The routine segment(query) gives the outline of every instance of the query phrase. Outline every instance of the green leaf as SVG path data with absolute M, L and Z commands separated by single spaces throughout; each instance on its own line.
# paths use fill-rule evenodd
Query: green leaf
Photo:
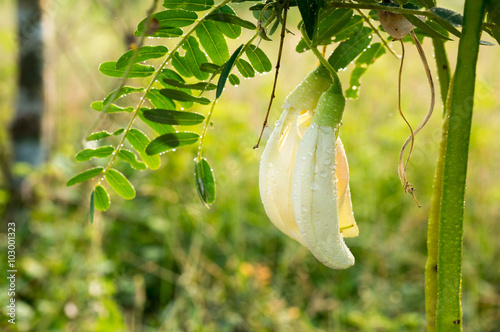
M 186 84 L 184 78 L 177 73 L 173 70 L 167 68 L 162 70 L 158 78 L 159 82 L 167 89 L 172 89 L 172 87 L 176 90 L 182 91 L 190 95 L 192 95 L 191 89 L 184 87 L 175 87 L 166 83 L 163 79 L 169 79 L 177 81 L 180 84 Z M 177 101 L 180 107 L 187 109 L 193 106 L 193 101 Z M 158 108 L 170 109 L 174 109 L 177 107 L 159 107 Z
M 112 146 L 105 146 L 94 149 L 85 149 L 81 151 L 75 156 L 75 160 L 79 162 L 82 162 L 87 161 L 93 158 L 104 158 L 110 156 L 114 151 L 114 147 Z
M 94 193 L 95 191 L 93 190 L 91 194 L 90 203 L 90 220 L 91 224 L 93 224 L 95 211 L 94 196 L 95 196 Z
M 417 17 L 410 15 L 403 14 L 404 17 L 411 23 L 420 29 L 426 34 L 432 38 L 436 38 L 440 39 L 451 40 L 439 32 L 435 30 L 429 25 L 422 21 Z
M 370 39 L 372 31 L 369 27 L 364 27 L 364 28 L 347 40 L 340 43 L 329 58 L 328 61 L 336 71 L 337 70 L 344 68 L 360 54 L 370 43 L 371 39 Z
M 110 200 L 109 195 L 104 187 L 100 185 L 99 185 L 95 187 L 94 192 L 93 190 L 94 196 L 95 208 L 99 211 L 105 211 L 109 208 L 110 204 Z
M 66 186 L 70 186 L 89 180 L 102 173 L 104 169 L 103 167 L 96 167 L 80 173 L 71 178 L 66 184 Z
M 116 64 L 116 70 L 126 66 L 131 63 L 132 59 L 136 63 L 142 62 L 151 59 L 160 58 L 166 55 L 168 51 L 167 47 L 161 46 L 144 46 L 136 50 L 130 50 L 123 54 L 119 59 Z M 135 52 L 137 52 L 137 56 L 133 59 Z
M 321 12 L 318 25 L 318 45 L 325 44 L 329 44 L 329 42 L 336 34 L 340 32 L 342 28 L 346 27 L 350 21 L 353 15 L 353 9 L 340 8 Z
M 159 25 L 159 29 L 154 29 L 155 31 L 148 36 L 157 37 L 176 37 L 182 35 L 182 30 L 178 28 L 188 26 L 194 23 L 198 17 L 196 13 L 190 11 L 180 10 L 165 10 L 152 15 L 152 19 L 155 23 Z M 144 26 L 146 19 L 140 22 L 134 34 L 139 37 L 143 34 Z
M 211 73 L 215 73 L 220 70 L 221 66 L 215 64 L 209 63 L 204 63 L 200 66 L 200 70 L 204 72 Z
M 369 46 L 368 46 L 366 50 L 360 55 L 356 61 L 356 66 L 353 70 L 350 77 L 350 85 L 345 94 L 347 99 L 348 98 L 356 99 L 358 96 L 360 84 L 360 80 L 361 76 L 365 73 L 368 68 L 368 66 L 374 63 L 374 61 L 386 52 L 384 46 L 380 43 L 375 43 Z
M 193 74 L 187 64 L 185 57 L 181 56 L 177 51 L 173 56 L 172 59 L 172 64 L 175 69 L 184 77 L 191 77 L 194 75 Z
M 130 164 L 131 167 L 137 170 L 146 170 L 147 166 L 144 162 L 138 160 L 136 154 L 129 150 L 121 148 L 117 155 L 121 160 L 122 160 Z
M 170 9 L 181 9 L 193 11 L 204 11 L 210 9 L 214 4 L 214 0 L 163 0 L 163 7 Z
M 100 140 L 110 136 L 115 136 L 119 135 L 124 132 L 124 128 L 120 128 L 115 131 L 116 132 L 110 133 L 104 130 L 99 132 L 93 133 L 89 135 L 86 137 L 86 141 L 89 141 Z
M 229 50 L 224 36 L 220 30 L 217 27 L 214 22 L 204 21 L 195 31 L 197 36 L 201 44 L 213 63 L 221 65 L 228 60 L 229 56 Z
M 215 21 L 228 23 L 232 25 L 234 25 L 245 28 L 245 29 L 256 30 L 257 28 L 252 22 L 244 20 L 235 15 L 226 13 L 218 12 L 220 13 L 213 13 L 207 16 L 205 20 L 211 20 Z
M 310 40 L 314 42 L 314 33 L 316 29 L 319 15 L 318 16 L 318 12 L 320 5 L 321 0 L 298 0 L 297 3 L 305 28 L 307 34 Z
M 257 72 L 262 73 L 271 71 L 272 67 L 271 61 L 269 59 L 265 53 L 259 48 L 251 44 L 252 45 L 249 45 L 245 52 L 250 62 Z
M 179 101 L 184 101 L 182 102 L 189 101 L 199 103 L 201 104 L 206 105 L 210 104 L 210 100 L 206 98 L 202 97 L 196 97 L 182 91 L 173 89 L 163 89 L 159 91 L 161 92 L 160 93 L 168 98 Z
M 144 117 L 154 122 L 172 125 L 182 125 L 184 126 L 195 125 L 203 122 L 205 118 L 202 114 L 191 112 L 178 111 L 162 109 L 153 109 L 149 110 L 144 110 Z
M 122 173 L 115 169 L 109 169 L 105 176 L 108 183 L 115 192 L 120 196 L 125 199 L 129 200 L 135 198 L 136 194 L 135 190 L 131 183 L 128 180 Z
M 106 108 L 106 113 L 112 113 L 125 112 L 129 113 L 134 111 L 134 107 L 122 107 L 115 104 L 111 104 Z M 91 103 L 91 108 L 101 113 L 104 109 L 104 102 L 102 101 L 96 101 Z
M 175 128 L 170 125 L 158 123 L 149 120 L 144 117 L 144 111 L 149 109 L 144 108 L 140 108 L 142 109 L 138 112 L 138 115 L 143 122 L 145 123 L 157 133 L 161 135 L 168 133 L 175 132 Z
M 155 108 L 170 109 L 175 109 L 176 107 L 175 103 L 170 99 L 161 94 L 160 89 L 152 89 L 148 92 L 147 97 Z
M 195 178 L 197 190 L 201 200 L 207 205 L 212 204 L 215 200 L 216 194 L 215 185 L 215 181 L 213 171 L 205 158 L 199 160 L 195 160 Z
M 174 79 L 166 78 L 162 80 L 162 81 L 168 85 L 181 88 L 197 90 L 206 91 L 216 90 L 216 85 L 211 83 L 204 82 L 200 82 L 192 84 L 188 84 L 180 82 Z
M 239 77 L 234 74 L 230 74 L 228 77 L 228 79 L 231 85 L 236 86 L 238 86 L 240 84 L 240 80 Z
M 142 159 L 150 169 L 155 170 L 159 168 L 161 164 L 161 161 L 158 155 L 148 155 L 145 151 L 150 142 L 149 138 L 141 131 L 132 127 L 127 135 L 127 139 L 134 149 L 138 152 Z
M 185 56 L 184 58 L 189 69 L 197 79 L 202 80 L 206 80 L 210 76 L 206 73 L 200 70 L 200 65 L 208 61 L 205 55 L 201 50 L 197 41 L 195 37 L 189 36 L 186 41 L 182 45 L 182 47 L 185 51 Z
M 461 27 L 463 23 L 463 16 L 460 14 L 452 10 L 445 8 L 437 7 L 433 7 L 428 10 L 432 12 L 455 27 Z
M 196 143 L 200 135 L 192 132 L 177 132 L 175 133 L 171 133 L 160 136 L 155 139 L 148 145 L 146 149 L 146 153 L 150 155 L 155 155 L 174 149 L 188 145 Z
M 141 87 L 137 87 L 126 86 L 113 90 L 103 101 L 104 106 L 108 103 L 113 102 L 121 98 L 122 97 L 132 93 L 143 92 L 144 90 L 145 89 Z
M 116 69 L 116 61 L 103 62 L 99 67 L 99 70 L 102 74 L 113 77 L 117 77 L 119 78 L 123 77 L 127 68 Z M 127 78 L 147 77 L 153 74 L 155 70 L 153 66 L 149 66 L 137 64 L 133 64 L 127 76 Z
M 235 39 L 239 37 L 241 34 L 241 30 L 242 32 L 241 26 L 233 24 L 228 23 L 223 21 L 219 21 L 218 22 L 216 18 L 214 21 L 213 17 L 211 20 L 215 22 L 216 25 L 223 34 L 227 37 L 231 39 Z M 221 13 L 234 16 L 236 15 L 232 8 L 227 5 L 219 9 L 220 10 L 215 11 L 215 13 Z M 230 20 L 233 18 L 229 18 Z
M 335 34 L 335 38 L 334 41 L 339 42 L 348 38 L 353 34 L 354 34 L 360 31 L 363 26 L 363 19 L 362 17 L 358 15 L 354 15 L 350 20 L 348 24 L 344 26 Z
M 252 66 L 246 61 L 242 59 L 238 59 L 237 63 L 236 61 L 236 66 L 241 75 L 246 78 L 250 78 L 255 76 L 255 72 Z
M 225 64 L 218 81 L 216 95 L 216 99 L 218 99 L 222 93 L 223 90 L 227 79 L 233 67 L 235 62 L 239 55 L 244 45 L 245 44 L 241 44 L 235 51 L 231 56 L 229 60 Z

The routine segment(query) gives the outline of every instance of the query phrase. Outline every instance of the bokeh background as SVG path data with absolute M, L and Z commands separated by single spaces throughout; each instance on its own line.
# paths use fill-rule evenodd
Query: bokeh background
M 26 164 L 12 164 L 12 174 L 26 177 L 25 190 L 30 195 L 13 219 L 4 221 L 0 234 L 1 269 L 6 270 L 6 221 L 17 222 L 17 315 L 15 328 L 8 323 L 4 308 L 8 302 L 6 277 L 0 280 L 0 329 L 11 331 L 423 331 L 425 326 L 424 295 L 424 267 L 426 259 L 426 226 L 442 122 L 442 104 L 438 93 L 434 116 L 418 136 L 407 176 L 416 188 L 421 208 L 402 190 L 397 173 L 397 155 L 409 131 L 397 112 L 397 79 L 399 60 L 388 53 L 371 66 L 363 78 L 359 99 L 348 101 L 341 133 L 350 164 L 352 201 L 361 236 L 346 240 L 357 260 L 353 267 L 340 271 L 331 270 L 316 261 L 309 251 L 275 229 L 266 217 L 258 192 L 258 166 L 263 147 L 253 151 L 266 110 L 274 75 L 269 74 L 242 81 L 239 87 L 228 86 L 216 110 L 204 151 L 216 175 L 217 201 L 208 209 L 198 200 L 193 177 L 193 159 L 197 147 L 188 147 L 162 156 L 162 168 L 157 171 L 133 172 L 127 164 L 119 166 L 137 188 L 137 198 L 127 202 L 111 192 L 111 210 L 97 214 L 95 224 L 89 224 L 88 205 L 91 187 L 88 183 L 69 188 L 64 185 L 69 178 L 88 167 L 73 160 L 98 113 L 90 109 L 90 102 L 104 98 L 118 82 L 97 72 L 99 63 L 116 59 L 129 48 L 130 35 L 151 4 L 147 1 L 89 0 L 44 0 L 43 7 L 44 19 L 47 162 L 37 168 Z M 496 331 L 500 325 L 500 206 L 500 143 L 499 134 L 500 47 L 482 46 L 479 57 L 467 187 L 464 235 L 463 296 L 464 326 L 466 331 Z M 2 0 L 0 7 L 0 140 L 6 156 L 12 155 L 7 130 L 16 110 L 17 86 L 16 0 Z M 283 99 L 317 63 L 314 56 L 296 53 L 298 13 L 291 12 L 289 27 L 295 35 L 287 35 L 277 91 L 270 124 L 278 118 Z M 415 47 L 408 43 L 403 78 L 403 110 L 413 124 L 417 124 L 427 111 L 430 98 L 429 88 Z M 107 116 L 98 127 L 111 131 L 127 122 L 128 115 Z M 277 54 L 278 35 L 272 41 L 260 43 L 274 62 Z M 0 186 L 0 213 L 6 212 L 10 194 L 5 185 Z M 457 39 L 446 43 L 452 70 L 456 64 Z M 438 1 L 440 5 L 462 12 L 463 1 Z M 423 43 L 435 77 L 430 39 Z M 352 67 L 340 74 L 346 86 Z M 232 49 L 249 38 L 243 34 Z M 399 43 L 392 43 L 394 51 L 401 53 Z M 244 10 L 244 5 L 234 5 L 235 10 Z M 201 107 L 195 111 L 206 113 L 209 109 Z M 170 41 L 150 40 L 156 44 Z

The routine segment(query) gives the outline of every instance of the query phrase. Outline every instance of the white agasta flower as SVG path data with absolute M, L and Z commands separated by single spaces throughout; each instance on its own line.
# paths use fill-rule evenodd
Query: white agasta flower
M 329 122 L 318 116 L 313 117 L 313 112 L 296 108 L 285 101 L 285 108 L 270 137 L 262 156 L 259 177 L 260 193 L 267 215 L 275 226 L 290 237 L 308 248 L 319 261 L 332 269 L 344 269 L 354 264 L 354 258 L 344 241 L 343 237 L 354 237 L 358 235 L 358 228 L 353 216 L 349 185 L 349 177 L 347 160 L 342 142 L 336 136 L 338 126 L 331 126 Z

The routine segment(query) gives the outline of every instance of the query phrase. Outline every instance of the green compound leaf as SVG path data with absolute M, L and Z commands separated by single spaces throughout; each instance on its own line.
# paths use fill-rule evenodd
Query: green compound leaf
M 364 27 L 364 28 L 347 40 L 340 43 L 329 58 L 328 61 L 336 71 L 337 70 L 344 68 L 360 54 L 370 44 L 372 31 L 369 27 Z
M 105 211 L 109 208 L 110 204 L 110 198 L 108 193 L 104 187 L 100 185 L 99 185 L 97 186 L 96 186 L 93 192 L 94 196 L 95 209 L 99 211 Z
M 216 18 L 212 18 L 211 20 L 215 22 L 216 25 L 223 34 L 227 37 L 231 39 L 235 39 L 239 37 L 241 34 L 241 30 L 242 32 L 241 26 L 230 23 L 228 23 L 224 21 L 220 21 Z M 232 8 L 227 5 L 221 8 L 214 13 L 220 13 L 234 16 L 236 15 Z M 230 20 L 233 18 L 227 18 Z M 223 17 L 225 16 L 224 14 Z
M 85 149 L 81 151 L 75 156 L 75 160 L 79 162 L 82 162 L 87 161 L 93 158 L 104 158 L 110 156 L 114 151 L 114 147 L 112 146 L 105 146 L 94 149 Z
M 155 139 L 148 145 L 146 149 L 146 153 L 150 155 L 157 155 L 164 152 L 181 147 L 192 144 L 196 143 L 199 137 L 198 133 L 188 132 L 178 132 L 174 133 L 171 133 L 160 136 Z
M 318 44 L 329 44 L 332 37 L 333 37 L 343 29 L 350 21 L 353 15 L 353 9 L 339 8 L 341 9 L 326 10 L 328 11 L 321 12 L 318 25 Z
M 115 104 L 111 104 L 106 108 L 106 113 L 112 113 L 125 112 L 129 113 L 134 111 L 134 107 L 122 107 Z M 104 102 L 102 101 L 96 101 L 91 103 L 90 107 L 96 111 L 101 112 L 105 109 Z
M 404 14 L 404 16 L 407 20 L 418 28 L 420 29 L 426 34 L 432 38 L 444 39 L 445 40 L 450 40 L 450 39 L 443 35 L 432 27 L 419 19 L 419 18 L 412 15 L 408 15 Z
M 165 37 L 167 38 L 181 36 L 183 31 L 179 28 L 193 24 L 198 17 L 196 13 L 190 11 L 180 10 L 165 10 L 152 15 L 152 22 L 159 26 L 153 30 L 155 31 L 148 31 L 148 36 L 157 37 Z M 139 23 L 135 32 L 135 36 L 139 37 L 143 34 L 144 30 L 144 25 L 147 19 L 145 19 Z
M 245 51 L 246 55 L 248 58 L 250 62 L 257 72 L 262 73 L 271 71 L 272 67 L 272 63 L 271 62 L 265 53 L 259 48 L 252 44 L 248 46 L 248 47 Z
M 174 79 L 166 78 L 162 80 L 162 81 L 168 85 L 175 87 L 189 89 L 205 91 L 215 90 L 217 86 L 215 84 L 204 82 L 200 82 L 192 84 L 188 84 L 180 82 Z
M 445 8 L 437 7 L 433 7 L 428 10 L 432 12 L 455 27 L 461 27 L 463 23 L 463 17 L 461 14 L 449 9 Z
M 149 138 L 141 131 L 137 129 L 132 128 L 127 136 L 127 139 L 134 149 L 138 152 L 142 159 L 150 169 L 155 170 L 159 168 L 161 164 L 160 156 L 154 155 L 148 155 L 145 150 L 150 143 Z
M 250 78 L 255 76 L 255 72 L 252 66 L 246 61 L 242 59 L 240 59 L 236 62 L 236 66 L 241 75 L 246 78 Z
M 224 36 L 218 28 L 214 22 L 208 21 L 204 21 L 195 31 L 197 36 L 201 44 L 213 63 L 221 65 L 228 60 L 229 56 L 229 50 Z
M 103 62 L 99 67 L 99 71 L 103 74 L 108 76 L 120 78 L 124 75 L 127 68 L 123 68 L 117 69 L 116 66 L 116 61 Z M 137 64 L 133 64 L 126 78 L 132 78 L 147 77 L 153 74 L 156 69 L 152 66 L 143 65 Z
M 235 62 L 239 55 L 244 45 L 245 44 L 241 44 L 235 51 L 231 56 L 231 57 L 224 66 L 224 67 L 221 72 L 217 86 L 216 97 L 216 99 L 218 99 L 222 93 L 223 90 L 227 79 L 233 67 Z
M 205 118 L 202 114 L 197 113 L 162 109 L 153 109 L 149 110 L 144 110 L 144 117 L 149 120 L 154 122 L 172 125 L 180 125 L 184 126 L 195 125 L 203 122 Z
M 365 73 L 369 65 L 373 64 L 377 58 L 378 58 L 386 52 L 384 46 L 380 43 L 375 43 L 369 46 L 368 46 L 366 50 L 360 55 L 356 61 L 356 66 L 353 70 L 350 77 L 349 88 L 345 91 L 346 98 L 356 99 L 358 96 L 360 84 L 360 80 L 361 76 Z
M 130 50 L 123 54 L 119 59 L 116 64 L 116 69 L 122 68 L 130 64 L 134 56 L 134 52 L 137 52 L 137 55 L 134 60 L 134 63 L 137 63 L 152 59 L 164 57 L 169 50 L 164 46 L 144 46 L 136 50 Z
M 201 200 L 207 205 L 211 204 L 215 201 L 216 193 L 215 181 L 213 171 L 205 158 L 199 160 L 195 160 L 195 179 L 196 183 L 197 191 Z
M 215 13 L 211 14 L 206 17 L 206 20 L 210 20 L 220 22 L 222 22 L 252 30 L 256 30 L 257 28 L 252 22 L 244 20 L 235 15 L 228 13 L 218 12 L 220 13 Z
M 80 173 L 71 178 L 66 184 L 66 186 L 70 186 L 89 180 L 102 173 L 104 169 L 103 167 L 96 167 Z
M 125 199 L 130 200 L 136 197 L 136 193 L 134 187 L 122 173 L 115 169 L 109 169 L 107 173 L 105 174 L 105 178 L 113 190 L 120 196 Z
M 88 141 L 100 140 L 106 138 L 106 137 L 115 136 L 122 134 L 124 132 L 124 128 L 120 128 L 115 131 L 116 132 L 110 133 L 104 130 L 99 132 L 93 133 L 87 136 L 85 140 Z
M 131 167 L 137 170 L 146 170 L 147 166 L 144 162 L 138 160 L 136 154 L 129 150 L 121 148 L 117 155 L 121 160 L 122 160 L 130 164 Z
M 360 31 L 363 26 L 363 19 L 362 17 L 358 15 L 354 15 L 350 20 L 348 24 L 342 27 L 335 35 L 334 41 L 337 42 L 343 41 L 353 34 L 354 34 Z
M 202 97 L 196 97 L 189 94 L 183 91 L 172 89 L 162 89 L 161 88 L 160 93 L 166 97 L 171 99 L 183 102 L 194 102 L 206 105 L 210 104 L 210 100 L 206 98 Z
M 318 14 L 319 9 L 321 0 L 301 0 L 296 2 L 299 9 L 305 28 L 307 34 L 310 40 L 314 42 L 314 33 L 316 29 L 319 15 Z
M 214 0 L 163 0 L 163 7 L 170 9 L 181 9 L 193 11 L 204 11 L 210 9 L 214 4 Z
M 195 37 L 189 36 L 186 41 L 182 44 L 182 48 L 185 50 L 185 54 L 184 58 L 187 66 L 189 70 L 194 76 L 196 78 L 200 80 L 205 80 L 210 76 L 206 73 L 201 71 L 200 68 L 201 64 L 208 62 L 208 60 L 204 53 L 200 48 L 198 43 Z

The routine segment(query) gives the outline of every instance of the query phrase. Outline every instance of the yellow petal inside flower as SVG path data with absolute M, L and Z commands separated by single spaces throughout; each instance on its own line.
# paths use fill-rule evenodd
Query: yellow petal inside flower
M 343 237 L 355 237 L 359 235 L 359 230 L 356 224 L 353 213 L 352 206 L 349 184 L 349 172 L 346 154 L 340 138 L 337 138 L 336 145 L 336 160 L 337 164 L 336 169 L 338 204 L 338 214 L 340 231 Z

